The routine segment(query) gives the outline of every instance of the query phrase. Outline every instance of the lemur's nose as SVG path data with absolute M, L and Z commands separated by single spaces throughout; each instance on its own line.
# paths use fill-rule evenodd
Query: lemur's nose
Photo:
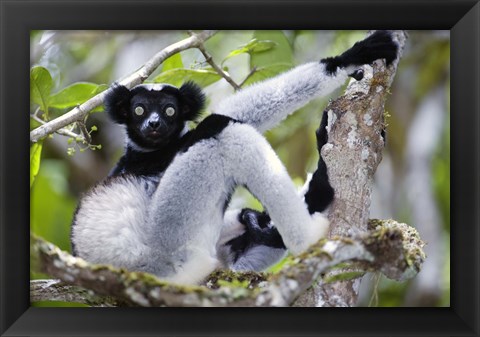
M 160 121 L 158 120 L 149 120 L 148 124 L 150 128 L 155 129 L 157 129 L 160 125 Z
M 153 113 L 149 116 L 148 121 L 148 127 L 153 130 L 157 130 L 160 126 L 161 122 L 160 117 L 157 113 Z

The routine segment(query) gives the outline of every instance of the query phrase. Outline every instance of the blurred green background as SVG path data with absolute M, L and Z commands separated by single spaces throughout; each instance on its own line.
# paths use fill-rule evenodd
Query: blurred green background
M 409 36 L 386 107 L 388 114 L 387 147 L 376 175 L 371 210 L 371 218 L 392 218 L 415 226 L 428 244 L 426 248 L 427 260 L 421 273 L 409 282 L 399 283 L 374 275 L 367 275 L 362 282 L 360 306 L 450 306 L 449 234 L 450 218 L 450 131 L 449 88 L 450 40 L 449 31 L 409 31 Z M 31 129 L 64 113 L 137 69 L 162 48 L 189 36 L 185 31 L 31 31 Z M 53 135 L 31 150 L 31 228 L 33 232 L 54 243 L 64 250 L 70 251 L 69 235 L 71 219 L 79 198 L 83 192 L 105 177 L 121 155 L 123 148 L 123 129 L 107 120 L 101 109 L 96 109 L 84 123 L 92 138 L 91 146 L 76 141 L 74 136 Z M 206 48 L 218 65 L 228 72 L 235 81 L 243 86 L 275 75 L 296 65 L 341 53 L 366 35 L 364 31 L 222 31 L 206 42 Z M 318 159 L 314 133 L 318 127 L 323 109 L 329 98 L 315 100 L 291 116 L 278 127 L 267 133 L 267 137 L 293 178 L 300 186 Z M 198 50 L 187 50 L 169 59 L 148 80 L 177 84 L 189 78 L 203 86 L 208 98 L 207 114 L 213 111 L 221 98 L 234 92 L 233 88 L 212 70 Z M 238 191 L 232 202 L 233 206 L 261 207 L 247 192 Z M 32 273 L 31 278 L 43 278 L 47 276 Z M 340 89 L 330 97 L 341 95 Z M 79 132 L 74 126 L 69 132 Z

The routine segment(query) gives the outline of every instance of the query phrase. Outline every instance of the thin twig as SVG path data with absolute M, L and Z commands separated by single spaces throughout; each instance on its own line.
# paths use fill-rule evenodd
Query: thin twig
M 85 123 L 83 121 L 79 121 L 75 124 L 77 124 L 84 137 L 84 141 L 85 140 L 87 144 L 91 144 L 92 141 L 91 136 L 86 127 Z
M 241 81 L 240 87 L 244 87 L 243 86 L 246 82 L 257 70 L 257 66 L 254 66 L 252 69 L 242 82 Z
M 239 90 L 240 86 L 232 79 L 228 73 L 227 73 L 213 61 L 213 57 L 208 53 L 204 45 L 204 43 L 200 43 L 198 47 L 196 47 L 200 50 L 204 57 L 206 62 L 210 64 L 214 70 L 228 82 L 235 90 Z M 192 31 L 188 31 L 188 32 L 192 37 L 196 34 Z
M 236 90 L 240 90 L 242 88 L 230 77 L 231 76 L 222 69 L 214 62 L 212 57 L 206 50 L 203 44 L 203 43 L 198 46 L 198 48 L 201 52 L 205 58 L 206 62 L 210 64 L 215 71 L 221 76 Z

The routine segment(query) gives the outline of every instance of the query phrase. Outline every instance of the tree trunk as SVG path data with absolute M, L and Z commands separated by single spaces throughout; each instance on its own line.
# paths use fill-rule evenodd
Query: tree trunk
M 385 119 L 384 104 L 406 41 L 406 33 L 402 31 L 394 31 L 394 37 L 399 45 L 399 57 L 388 68 L 383 61 L 377 61 L 371 66 L 363 66 L 364 78 L 360 81 L 351 81 L 344 95 L 330 103 L 326 109 L 328 116 L 328 142 L 322 149 L 322 155 L 328 168 L 330 182 L 335 191 L 335 197 L 329 211 L 330 228 L 328 237 L 351 237 L 366 231 L 370 208 L 372 183 L 374 174 L 382 158 L 382 151 L 384 147 L 384 140 L 382 133 L 385 128 Z M 332 306 L 348 307 L 356 305 L 361 277 L 354 280 L 336 282 L 325 284 L 318 282 L 298 299 L 296 305 Z M 354 270 L 345 269 L 327 273 L 326 277 L 331 278 L 338 272 L 343 273 Z

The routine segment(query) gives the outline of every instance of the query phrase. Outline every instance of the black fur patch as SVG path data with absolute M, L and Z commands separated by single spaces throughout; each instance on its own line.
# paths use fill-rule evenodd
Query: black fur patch
M 328 121 L 327 111 L 324 111 L 320 125 L 320 126 L 316 133 L 317 141 L 317 147 L 319 154 L 319 158 L 317 170 L 315 171 L 309 184 L 309 188 L 305 196 L 305 202 L 307 203 L 310 214 L 324 211 L 330 204 L 333 200 L 334 196 L 334 191 L 329 182 L 328 174 L 326 165 L 321 155 L 321 148 L 328 142 L 328 135 L 326 129 Z
M 145 152 L 137 151 L 131 148 L 127 148 L 126 152 L 120 159 L 115 168 L 111 171 L 110 176 L 116 176 L 122 174 L 145 175 L 143 176 L 156 175 L 162 172 L 164 172 L 171 163 L 178 152 L 182 147 L 184 143 L 184 141 L 181 137 L 177 139 L 173 140 L 167 145 L 157 150 L 149 152 Z
M 268 225 L 271 220 L 268 214 L 264 212 L 260 212 L 247 208 L 242 210 L 239 216 L 239 221 L 245 225 L 245 232 L 241 235 L 225 243 L 230 246 L 230 249 L 234 256 L 234 263 L 252 247 L 261 245 L 276 248 L 286 249 L 283 240 L 276 227 L 269 227 Z
M 185 120 L 196 120 L 199 116 L 205 105 L 206 98 L 200 87 L 193 82 L 189 81 L 182 85 L 179 89 L 180 102 L 181 102 Z
M 391 32 L 382 30 L 378 30 L 368 37 L 363 40 L 356 43 L 349 49 L 339 56 L 326 58 L 319 62 L 326 64 L 326 70 L 328 74 L 334 74 L 339 67 L 343 68 L 351 65 L 355 65 L 359 66 L 365 64 L 369 64 L 378 59 L 385 59 L 388 66 L 397 58 L 398 48 L 397 43 L 393 41 Z
M 222 131 L 227 127 L 230 122 L 239 122 L 234 119 L 226 116 L 216 114 L 212 114 L 207 117 L 192 131 L 185 135 L 185 142 L 183 146 L 183 151 L 188 150 L 191 146 L 200 141 L 207 139 L 214 138 Z
M 347 76 L 353 77 L 356 81 L 358 81 L 362 80 L 364 76 L 364 72 L 363 69 L 357 69 L 352 73 Z
M 106 95 L 104 101 L 105 111 L 114 122 L 120 124 L 124 124 L 126 121 L 127 115 L 130 107 L 131 91 L 127 88 L 125 86 L 114 83 L 109 91 Z
M 335 57 L 328 57 L 324 59 L 323 58 L 320 62 L 325 64 L 327 74 L 331 75 L 334 74 L 339 67 L 342 67 L 343 63 L 339 56 Z
M 128 147 L 126 152 L 120 159 L 115 168 L 111 171 L 110 176 L 114 176 L 127 173 L 137 175 L 155 175 L 165 171 L 171 163 L 179 151 L 186 151 L 197 142 L 217 136 L 229 123 L 236 120 L 229 117 L 220 115 L 213 114 L 205 118 L 195 129 L 190 131 L 180 138 L 173 139 L 166 145 L 154 151 L 148 152 L 141 152 Z

